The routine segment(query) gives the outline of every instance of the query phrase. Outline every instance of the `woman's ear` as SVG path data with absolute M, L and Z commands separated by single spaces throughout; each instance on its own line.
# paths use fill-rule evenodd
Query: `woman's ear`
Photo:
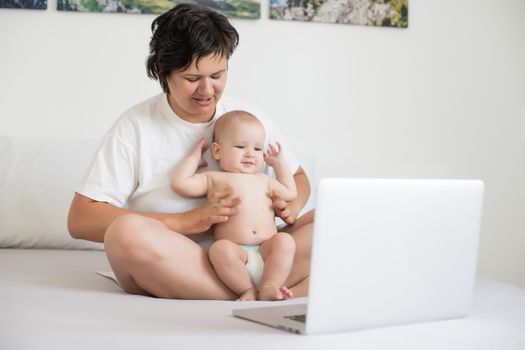
M 217 142 L 213 142 L 212 145 L 212 150 L 211 148 L 213 158 L 218 161 L 219 159 L 220 161 L 220 146 Z

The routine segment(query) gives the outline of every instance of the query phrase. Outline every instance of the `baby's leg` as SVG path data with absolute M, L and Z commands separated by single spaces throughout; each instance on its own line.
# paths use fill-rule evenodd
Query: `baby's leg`
M 246 266 L 247 256 L 245 251 L 240 246 L 233 242 L 228 240 L 218 240 L 212 244 L 208 252 L 210 260 L 218 276 L 224 284 L 230 288 L 235 293 L 240 296 L 238 300 L 256 300 L 257 294 L 256 289 L 252 281 Z
M 263 275 L 259 295 L 259 300 L 281 300 L 290 298 L 294 295 L 283 285 L 290 272 L 294 258 L 295 250 L 295 242 L 292 236 L 287 233 L 279 232 L 261 244 L 261 254 L 265 262 Z

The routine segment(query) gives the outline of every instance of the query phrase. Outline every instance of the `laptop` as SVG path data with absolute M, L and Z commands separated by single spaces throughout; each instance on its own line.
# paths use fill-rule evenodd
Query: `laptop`
M 299 334 L 318 334 L 359 330 L 368 328 L 466 317 L 470 312 L 475 277 L 484 185 L 480 180 L 359 179 L 325 178 L 319 182 L 313 233 L 309 296 L 303 303 L 275 302 L 275 306 L 234 309 L 233 316 Z

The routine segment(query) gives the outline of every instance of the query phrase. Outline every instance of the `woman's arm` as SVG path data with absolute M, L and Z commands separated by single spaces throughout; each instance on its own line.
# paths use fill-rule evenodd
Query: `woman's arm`
M 154 218 L 164 223 L 169 229 L 185 235 L 200 233 L 209 229 L 213 224 L 227 221 L 228 217 L 238 212 L 240 201 L 238 197 L 232 198 L 232 188 L 213 193 L 208 199 L 208 202 L 200 207 L 181 213 L 162 213 L 135 211 L 127 209 L 119 208 L 108 203 L 96 201 L 77 193 L 75 193 L 69 212 L 67 223 L 68 229 L 73 238 L 82 239 L 98 242 L 103 242 L 105 233 L 110 224 L 119 216 L 127 214 L 136 214 Z

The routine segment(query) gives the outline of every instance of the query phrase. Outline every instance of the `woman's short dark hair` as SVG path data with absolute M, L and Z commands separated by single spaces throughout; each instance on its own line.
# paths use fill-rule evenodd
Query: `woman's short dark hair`
M 217 55 L 229 59 L 239 42 L 239 35 L 235 28 L 231 25 L 226 17 L 204 6 L 189 4 L 178 4 L 170 10 L 159 16 L 152 22 L 151 29 L 153 34 L 150 43 L 150 52 L 146 63 L 148 77 L 159 81 L 165 93 L 169 93 L 167 79 L 172 71 L 182 71 L 188 68 L 195 58 L 198 63 L 204 56 Z

